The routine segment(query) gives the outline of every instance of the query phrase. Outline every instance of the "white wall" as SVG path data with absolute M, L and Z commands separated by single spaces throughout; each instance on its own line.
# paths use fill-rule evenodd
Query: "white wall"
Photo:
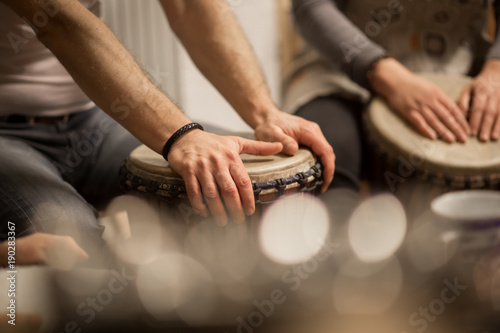
M 189 117 L 202 123 L 213 124 L 229 130 L 241 131 L 250 130 L 248 126 L 244 123 L 228 104 L 195 67 L 183 48 L 175 39 L 167 24 L 158 2 L 154 0 L 103 0 L 103 19 L 115 32 L 121 36 L 121 40 L 129 47 L 148 71 L 152 72 L 153 79 L 179 104 Z M 279 104 L 280 87 L 279 45 L 276 1 L 270 0 L 227 0 L 239 20 L 256 53 L 271 91 L 274 100 Z

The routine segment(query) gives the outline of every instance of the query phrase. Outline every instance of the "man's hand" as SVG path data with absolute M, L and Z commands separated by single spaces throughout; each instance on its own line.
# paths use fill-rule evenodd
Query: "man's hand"
M 255 210 L 255 201 L 251 181 L 239 155 L 244 153 L 258 155 L 272 155 L 281 151 L 283 147 L 281 143 L 259 142 L 238 137 L 220 136 L 198 130 L 191 130 L 174 143 L 168 156 L 168 160 L 172 168 L 181 175 L 185 182 L 188 196 L 194 210 L 203 216 L 208 216 L 208 211 L 203 201 L 204 197 L 212 214 L 220 225 L 225 225 L 228 219 L 225 210 L 227 208 L 235 222 L 243 222 L 246 215 L 252 215 Z M 224 205 L 221 200 L 220 195 L 223 197 Z
M 455 142 L 457 139 L 461 142 L 465 142 L 470 132 L 470 128 L 463 114 L 455 103 L 449 99 L 441 89 L 431 82 L 415 75 L 394 59 L 390 58 L 381 60 L 377 67 L 376 73 L 369 76 L 370 82 L 374 90 L 386 98 L 391 106 L 398 111 L 415 126 L 420 133 L 425 136 L 432 139 L 440 138 L 449 143 Z
M 42 263 L 50 265 L 60 269 L 69 269 L 78 262 L 86 261 L 89 257 L 87 253 L 82 249 L 78 245 L 72 237 L 68 236 L 61 236 L 42 233 L 37 233 L 16 239 L 16 253 L 15 257 L 17 265 L 28 265 Z M 0 244 L 0 251 L 7 253 L 7 241 Z M 4 258 L 3 253 L 0 257 Z M 0 264 L 6 264 L 5 261 Z
M 226 1 L 222 0 L 202 0 L 198 1 L 184 0 L 160 0 L 171 26 L 188 51 L 195 64 L 248 124 L 255 129 L 255 135 L 258 140 L 269 141 L 280 141 L 284 146 L 284 153 L 293 154 L 298 150 L 298 144 L 303 144 L 311 148 L 315 153 L 321 157 L 324 167 L 324 181 L 323 190 L 326 190 L 333 177 L 334 167 L 334 156 L 333 151 L 316 124 L 297 117 L 291 116 L 277 110 L 272 100 L 252 49 Z
M 478 137 L 481 141 L 496 140 L 500 139 L 500 60 L 489 60 L 485 65 L 481 72 L 463 92 L 459 101 L 459 107 L 465 115 L 469 115 L 469 119 L 471 130 L 473 135 Z
M 298 145 L 301 144 L 308 147 L 320 158 L 323 165 L 323 176 L 324 182 L 322 186 L 322 194 L 326 191 L 333 179 L 335 164 L 335 156 L 332 148 L 324 136 L 318 124 L 304 119 L 300 117 L 287 114 L 278 110 L 268 113 L 262 122 L 255 127 L 255 137 L 259 140 L 273 142 L 277 141 L 283 143 L 283 153 L 291 155 L 296 153 L 298 149 Z

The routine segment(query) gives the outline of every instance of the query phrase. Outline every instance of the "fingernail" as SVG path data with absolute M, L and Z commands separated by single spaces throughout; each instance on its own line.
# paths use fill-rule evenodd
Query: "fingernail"
M 486 141 L 488 140 L 488 136 L 486 134 L 482 134 L 481 136 L 481 140 Z
M 223 226 L 227 225 L 228 221 L 227 223 L 227 219 L 217 219 L 217 223 L 219 226 Z
M 432 140 L 436 140 L 438 137 L 436 132 L 431 132 L 431 136 Z

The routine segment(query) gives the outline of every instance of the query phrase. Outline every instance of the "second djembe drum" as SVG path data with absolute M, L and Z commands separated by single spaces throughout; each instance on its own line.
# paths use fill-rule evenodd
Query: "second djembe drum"
M 419 134 L 410 123 L 403 119 L 398 112 L 390 108 L 384 99 L 377 97 L 372 101 L 365 115 L 365 122 L 370 142 L 376 157 L 373 161 L 373 173 L 375 178 L 391 191 L 395 193 L 405 205 L 410 216 L 414 216 L 429 208 L 430 201 L 438 195 L 449 191 L 465 189 L 498 189 L 500 182 L 500 142 L 496 141 L 488 142 L 481 142 L 474 137 L 470 137 L 466 143 L 454 143 L 450 144 L 440 140 L 430 140 Z M 456 101 L 471 79 L 464 76 L 444 74 L 421 74 L 422 76 L 438 85 L 452 100 Z

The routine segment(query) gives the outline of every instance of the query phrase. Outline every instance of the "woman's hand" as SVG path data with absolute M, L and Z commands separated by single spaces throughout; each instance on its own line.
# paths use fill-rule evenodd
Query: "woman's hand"
M 459 106 L 464 115 L 468 115 L 472 134 L 478 137 L 481 141 L 498 140 L 500 137 L 500 60 L 489 60 L 485 65 L 480 73 L 463 92 L 459 101 Z
M 421 134 L 431 139 L 440 138 L 447 142 L 451 143 L 456 141 L 465 142 L 470 134 L 470 128 L 464 115 L 456 104 L 446 96 L 444 92 L 433 83 L 412 73 L 393 58 L 381 59 L 374 73 L 368 75 L 370 84 L 375 91 L 385 97 L 391 106 L 398 111 L 415 126 Z

